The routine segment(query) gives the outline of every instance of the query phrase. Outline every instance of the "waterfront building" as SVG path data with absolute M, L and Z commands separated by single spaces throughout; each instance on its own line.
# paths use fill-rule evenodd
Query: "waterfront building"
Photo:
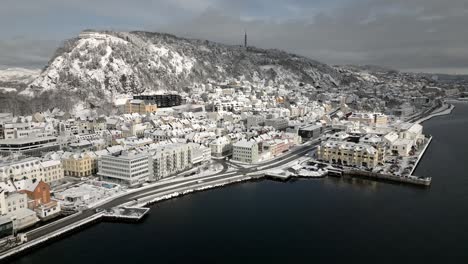
M 361 143 L 348 142 L 344 142 L 329 140 L 321 143 L 317 150 L 317 159 L 328 162 L 332 164 L 338 164 L 348 166 L 356 166 L 361 167 L 372 168 L 376 167 L 381 160 L 382 160 L 386 150 L 382 147 L 375 147 L 369 144 Z
M 154 155 L 152 156 L 153 164 L 153 169 L 154 175 L 150 176 L 150 180 L 158 180 L 188 169 L 190 169 L 193 165 L 193 157 L 194 145 L 198 144 L 169 144 L 167 145 L 160 146 L 154 150 Z
M 60 149 L 60 144 L 58 141 L 57 137 L 51 136 L 47 136 L 45 137 L 33 137 L 14 139 L 10 139 L 0 140 L 0 155 L 5 156 L 9 156 L 16 153 L 25 155 L 26 156 L 40 156 L 43 152 L 55 151 Z
M 138 153 L 127 151 L 123 151 L 109 155 L 103 155 L 98 162 L 98 175 L 105 179 L 111 180 L 131 186 L 133 186 L 144 183 L 153 173 L 153 166 L 149 166 L 152 164 L 152 157 L 147 153 Z
M 0 188 L 0 214 L 2 215 L 14 213 L 19 209 L 28 208 L 27 203 L 27 195 L 23 193 L 17 192 L 15 188 L 11 188 L 5 187 L 5 183 L 2 183 L 1 187 Z
M 7 216 L 0 216 L 0 239 L 6 237 L 13 235 L 13 223 L 11 217 Z
M 222 136 L 214 140 L 209 144 L 211 151 L 211 155 L 214 157 L 219 158 L 228 156 L 232 154 L 232 144 L 230 139 L 226 136 Z
M 284 139 L 274 139 L 268 141 L 262 142 L 263 151 L 261 152 L 269 152 L 271 156 L 275 157 L 279 155 L 288 150 L 290 145 L 289 146 L 288 140 Z
M 192 149 L 191 161 L 192 165 L 196 165 L 201 164 L 205 162 L 207 162 L 211 160 L 211 149 L 208 147 L 195 143 L 188 143 L 189 147 L 193 148 Z
M 11 217 L 13 221 L 13 227 L 15 231 L 17 231 L 25 229 L 34 225 L 40 220 L 38 217 L 36 212 L 30 209 L 26 208 L 21 208 L 23 209 L 19 209 L 14 213 L 6 215 Z
M 22 182 L 22 186 L 19 184 L 18 188 L 22 190 L 19 191 L 27 195 L 28 199 L 28 208 L 35 211 L 38 217 L 43 220 L 47 220 L 54 217 L 58 216 L 61 210 L 59 202 L 55 200 L 51 199 L 50 192 L 50 186 L 43 181 L 35 180 L 27 180 Z
M 254 163 L 258 161 L 259 155 L 259 150 L 257 142 L 253 141 L 250 141 L 242 140 L 233 144 L 233 154 L 232 159 L 236 161 L 247 163 Z
M 23 229 L 31 226 L 38 222 L 39 220 L 36 214 L 33 210 L 28 209 L 28 198 L 26 194 L 21 192 L 17 191 L 16 187 L 9 182 L 2 182 L 0 188 L 0 215 L 3 215 L 9 218 L 13 221 L 13 228 L 15 231 Z
M 410 155 L 415 148 L 423 143 L 425 139 L 425 137 L 422 133 L 423 128 L 420 124 L 404 123 L 397 126 L 397 131 L 393 131 L 387 134 L 383 137 L 384 141 L 388 144 L 392 155 L 397 155 L 406 157 Z

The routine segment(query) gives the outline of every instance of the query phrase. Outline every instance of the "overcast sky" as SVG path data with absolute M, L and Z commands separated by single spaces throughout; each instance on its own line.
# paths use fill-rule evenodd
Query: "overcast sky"
M 248 31 L 250 45 L 265 48 L 279 48 L 331 64 L 370 64 L 386 66 L 398 69 L 434 72 L 468 73 L 468 0 L 462 0 L 256 0 L 87 0 L 0 0 L 0 65 L 26 67 L 43 67 L 62 40 L 78 35 L 81 30 L 89 28 L 97 29 L 161 31 L 187 37 L 206 39 L 229 44 L 242 44 L 244 28 Z

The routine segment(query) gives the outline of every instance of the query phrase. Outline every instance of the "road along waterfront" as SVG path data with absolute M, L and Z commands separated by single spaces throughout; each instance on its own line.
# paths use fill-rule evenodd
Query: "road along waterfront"
M 466 143 L 466 125 L 468 109 L 456 107 L 452 116 L 436 117 L 424 124 L 428 132 L 434 136 L 433 145 L 429 148 L 416 172 L 417 175 L 431 176 L 438 183 L 429 189 L 423 190 L 388 184 L 355 179 L 351 180 L 328 178 L 324 180 L 293 182 L 279 188 L 278 183 L 266 182 L 244 184 L 214 192 L 222 197 L 224 193 L 238 192 L 235 197 L 252 197 L 254 188 L 267 197 L 263 199 L 255 194 L 256 199 L 247 199 L 249 205 L 238 200 L 239 204 L 228 203 L 226 207 L 232 207 L 240 219 L 244 219 L 243 212 L 256 205 L 264 208 L 254 215 L 246 215 L 252 217 L 249 228 L 247 222 L 236 223 L 239 227 L 224 231 L 223 236 L 236 237 L 232 232 L 238 232 L 240 227 L 253 233 L 259 232 L 266 237 L 249 250 L 240 244 L 227 243 L 239 250 L 246 250 L 248 255 L 257 255 L 266 254 L 265 247 L 273 247 L 265 239 L 271 239 L 283 245 L 288 240 L 297 247 L 295 252 L 283 249 L 284 255 L 295 256 L 306 255 L 302 249 L 311 247 L 298 242 L 306 242 L 310 245 L 323 250 L 322 254 L 334 252 L 330 247 L 307 240 L 306 235 L 321 239 L 329 244 L 340 237 L 347 243 L 352 243 L 356 251 L 360 249 L 364 251 L 363 244 L 376 251 L 371 254 L 384 254 L 378 247 L 391 248 L 395 255 L 416 255 L 436 253 L 435 245 L 455 255 L 464 258 L 459 244 L 453 243 L 455 238 L 467 242 L 465 234 L 454 231 L 466 227 L 460 220 L 468 220 L 468 216 L 456 209 L 464 207 L 459 199 L 467 190 L 462 186 L 468 186 L 462 172 L 467 161 L 466 149 L 456 148 Z M 277 236 L 273 239 L 256 223 L 266 221 L 259 213 L 270 217 L 273 204 L 285 205 L 275 209 L 295 219 L 295 224 L 278 214 L 271 221 L 280 221 L 282 225 L 287 225 L 287 229 L 275 224 L 275 232 Z M 206 206 L 206 209 L 196 208 L 201 212 L 189 215 L 199 225 L 193 228 L 206 230 L 208 238 L 216 240 L 221 238 L 210 232 L 210 228 L 196 221 L 198 214 L 205 214 L 203 218 L 207 225 L 216 224 L 208 219 L 213 216 L 212 202 L 204 199 L 203 204 L 193 206 Z M 169 229 L 177 241 L 188 239 L 183 245 L 197 241 L 196 236 L 188 237 L 170 227 L 169 221 L 158 228 Z M 168 236 L 156 237 L 150 242 L 168 250 L 172 255 L 176 253 L 176 244 L 163 245 L 157 241 L 172 241 Z M 337 217 L 346 219 L 346 225 L 357 227 L 360 231 L 360 237 L 352 237 L 352 231 L 344 229 L 344 225 L 332 221 L 337 221 Z M 102 207 L 117 206 L 141 194 L 133 194 L 118 202 L 112 202 Z M 324 236 L 320 230 L 331 232 L 331 228 L 339 228 L 341 235 Z M 445 229 L 452 237 L 445 235 L 431 227 L 446 223 Z M 178 201 L 196 200 L 199 194 L 167 203 L 177 207 Z M 38 250 L 38 254 L 32 253 L 30 257 L 26 256 L 22 259 L 30 261 L 37 257 L 44 256 L 43 250 Z M 101 244 L 111 239 L 112 233 L 108 236 L 96 238 L 99 242 L 91 242 Z M 307 205 L 307 211 L 314 211 L 314 218 L 309 217 L 305 207 L 298 207 L 294 202 Z M 341 254 L 356 255 L 356 252 L 348 248 L 342 249 Z M 386 243 L 386 236 L 401 242 L 397 244 Z M 157 217 L 164 217 L 165 210 L 158 212 L 158 205 L 155 210 Z M 314 227 L 313 231 L 305 227 L 305 219 Z M 381 235 L 379 239 L 363 235 L 367 233 Z M 49 245 L 47 249 L 53 251 L 53 247 L 69 239 Z M 220 251 L 215 256 L 227 252 L 213 245 L 209 246 Z M 366 227 L 355 221 L 358 219 L 365 219 Z M 293 155 L 301 155 L 307 151 L 299 149 Z M 188 250 L 187 256 L 197 255 L 186 247 L 182 247 Z M 389 233 L 376 227 L 384 224 Z M 96 228 L 92 227 L 83 233 L 96 232 Z M 408 251 L 403 248 L 418 248 L 418 252 Z M 334 208 L 341 212 L 339 216 L 328 208 Z M 226 224 L 232 228 L 234 224 L 223 218 Z M 326 208 L 322 207 L 318 201 L 326 201 Z M 99 253 L 96 251 L 92 256 L 100 259 Z M 92 215 L 94 211 L 90 210 L 82 213 Z M 146 226 L 151 220 L 147 219 L 141 226 Z M 431 239 L 434 235 L 444 243 Z M 284 232 L 295 234 L 299 237 L 292 237 Z M 102 256 L 111 257 L 105 252 L 101 252 Z M 194 249 L 201 250 L 198 246 L 191 244 Z M 131 239 L 133 234 L 124 233 Z M 286 160 L 295 160 L 290 155 Z M 187 260 L 179 256 L 178 261 Z M 271 167 L 277 167 L 276 160 Z M 242 232 L 249 239 L 255 239 Z M 79 254 L 68 247 L 73 254 Z M 135 243 L 141 247 L 146 248 L 140 243 Z M 163 259 L 170 260 L 167 254 Z M 228 213 L 216 207 L 222 213 Z M 272 257 L 278 253 L 271 252 Z M 125 261 L 125 257 L 117 261 Z M 396 224 L 401 230 L 395 229 Z M 439 165 L 444 163 L 449 167 Z

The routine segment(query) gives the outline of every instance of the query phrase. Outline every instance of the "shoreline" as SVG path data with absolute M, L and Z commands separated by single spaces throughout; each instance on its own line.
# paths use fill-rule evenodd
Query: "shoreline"
M 413 122 L 419 124 L 438 116 L 450 115 L 455 107 L 455 105 L 453 104 L 447 104 L 448 108 L 440 110 L 441 109 L 437 109 L 432 112 L 427 116 L 421 118 Z
M 44 247 L 48 244 L 78 232 L 81 230 L 102 222 L 120 222 L 124 223 L 127 221 L 121 221 L 109 220 L 104 211 L 83 219 L 72 225 L 67 226 L 45 236 L 32 240 L 0 253 L 0 261 L 2 261 L 14 259 L 38 248 Z M 132 201 L 122 204 L 117 207 L 128 207 L 143 208 L 162 202 L 187 195 L 208 190 L 212 190 L 221 188 L 232 185 L 253 181 L 261 181 L 267 179 L 265 174 L 260 174 L 258 175 L 246 175 L 236 176 L 226 179 L 217 180 L 212 182 L 207 182 L 206 185 L 200 184 L 190 187 L 184 188 L 181 190 L 164 192 L 161 194 L 152 195 L 144 197 L 148 200 L 132 205 Z M 79 212 L 72 215 L 79 214 L 81 213 Z
M 261 174 L 248 174 L 233 176 L 223 179 L 214 180 L 210 182 L 196 183 L 194 186 L 184 187 L 180 189 L 166 191 L 161 193 L 146 195 L 133 201 L 123 203 L 116 207 L 129 207 L 129 206 L 141 208 L 186 195 L 236 184 L 253 181 L 262 181 L 268 179 L 267 173 L 258 172 Z M 101 213 L 96 213 L 73 224 L 57 230 L 44 236 L 24 243 L 0 253 L 0 260 L 7 260 L 14 259 L 33 250 L 44 246 L 55 241 L 72 234 L 97 223 L 106 222 L 105 214 Z M 455 107 L 453 104 L 446 105 L 446 109 L 436 109 L 428 115 L 414 122 L 415 123 L 421 123 L 437 116 L 449 115 Z M 413 169 L 414 172 L 421 158 L 419 157 L 418 162 Z M 109 202 L 117 197 L 111 197 L 113 198 L 102 202 Z M 151 188 L 153 186 L 146 186 L 141 189 Z M 74 216 L 83 212 L 79 212 L 72 215 Z M 313 177 L 304 177 L 307 178 L 315 178 Z M 126 193 L 121 196 L 129 193 Z

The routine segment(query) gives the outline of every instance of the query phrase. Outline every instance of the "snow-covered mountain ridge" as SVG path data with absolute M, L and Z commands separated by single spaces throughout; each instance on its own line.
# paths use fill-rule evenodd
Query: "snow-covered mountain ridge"
M 155 90 L 170 90 L 179 91 L 183 88 L 198 84 L 212 82 L 240 81 L 244 80 L 263 85 L 296 85 L 306 83 L 315 86 L 338 86 L 344 77 L 339 71 L 325 64 L 303 57 L 276 50 L 267 50 L 250 47 L 231 46 L 208 41 L 179 38 L 172 35 L 160 33 L 136 32 L 84 31 L 78 37 L 67 41 L 57 51 L 45 69 L 29 86 L 22 94 L 36 95 L 48 91 L 62 90 L 84 94 L 89 98 L 98 100 L 104 98 L 110 99 L 114 94 L 133 93 Z

